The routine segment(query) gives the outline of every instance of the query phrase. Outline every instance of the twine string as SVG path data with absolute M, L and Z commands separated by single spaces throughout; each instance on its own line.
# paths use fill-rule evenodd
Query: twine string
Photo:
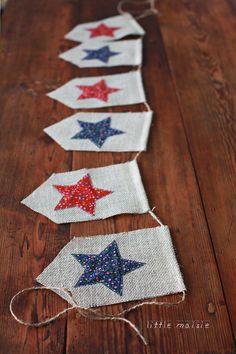
M 141 155 L 142 151 L 140 151 L 135 155 L 134 160 L 137 160 L 140 155 Z
M 150 112 L 151 111 L 150 104 L 149 106 L 148 102 L 145 101 L 144 104 L 148 112 L 149 111 Z
M 10 302 L 9 308 L 11 314 L 17 322 L 23 325 L 31 327 L 41 327 L 46 325 L 54 321 L 60 317 L 64 314 L 74 309 L 76 309 L 81 316 L 88 319 L 99 320 L 103 320 L 122 321 L 128 324 L 135 332 L 142 341 L 146 347 L 148 344 L 145 338 L 142 334 L 140 330 L 129 320 L 123 317 L 127 313 L 145 305 L 174 306 L 179 304 L 185 300 L 185 291 L 182 292 L 182 295 L 180 300 L 173 302 L 146 301 L 143 302 L 130 307 L 117 314 L 104 314 L 95 309 L 87 308 L 80 307 L 76 302 L 71 295 L 68 290 L 62 288 L 54 287 L 30 287 L 22 290 L 15 294 L 12 298 Z M 72 305 L 59 312 L 55 315 L 38 322 L 31 322 L 25 321 L 16 315 L 13 309 L 13 305 L 18 297 L 27 292 L 34 291 L 39 291 L 46 290 L 63 293 L 69 300 Z
M 146 0 L 142 1 L 130 0 L 122 0 L 118 3 L 117 8 L 117 12 L 123 15 L 127 14 L 132 14 L 134 18 L 139 19 L 152 15 L 158 15 L 159 13 L 159 11 L 155 8 L 155 4 L 156 0 Z M 146 8 L 143 10 L 132 10 L 132 13 L 130 9 L 129 11 L 123 9 L 124 5 L 128 5 L 127 4 L 136 6 L 136 7 L 144 5 L 148 5 L 148 8 Z
M 157 221 L 160 225 L 160 226 L 164 226 L 164 225 L 157 215 L 153 212 L 156 207 L 155 205 L 151 210 L 148 211 L 148 212 L 152 217 L 153 219 Z

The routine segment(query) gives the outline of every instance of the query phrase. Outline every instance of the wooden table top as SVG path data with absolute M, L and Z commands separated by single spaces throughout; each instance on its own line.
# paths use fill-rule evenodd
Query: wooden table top
M 155 112 L 147 151 L 141 155 L 138 161 L 150 205 L 157 207 L 159 217 L 170 226 L 175 246 L 188 291 L 185 302 L 175 307 L 146 306 L 127 315 L 143 332 L 150 345 L 146 349 L 132 330 L 122 323 L 90 320 L 79 317 L 75 310 L 46 327 L 35 329 L 19 325 L 9 313 L 9 300 L 20 289 L 36 285 L 35 278 L 53 259 L 64 245 L 75 235 L 84 236 L 133 230 L 156 225 L 149 215 L 122 215 L 100 221 L 77 223 L 69 225 L 57 225 L 19 203 L 54 172 L 61 172 L 87 167 L 97 167 L 131 160 L 135 153 L 66 152 L 43 132 L 43 128 L 73 114 L 72 110 L 44 95 L 76 76 L 90 76 L 126 72 L 133 68 L 94 68 L 80 69 L 58 58 L 58 54 L 74 46 L 73 42 L 63 39 L 64 35 L 77 24 L 116 15 L 116 0 L 60 0 L 22 1 L 10 0 L 2 17 L 2 30 L 0 40 L 0 108 L 1 112 L 0 147 L 1 165 L 0 184 L 1 202 L 0 271 L 1 283 L 0 310 L 0 353 L 92 354 L 145 353 L 157 354 L 202 353 L 233 353 L 236 328 L 236 260 L 235 245 L 236 241 L 235 162 L 236 38 L 235 32 L 236 6 L 234 0 L 164 0 L 158 6 L 162 16 L 150 16 L 139 21 L 145 29 L 143 76 L 148 103 Z M 37 319 L 37 314 L 47 316 L 64 308 L 66 304 L 54 294 L 32 294 L 20 301 L 16 311 L 26 317 Z M 144 104 L 104 109 L 99 111 L 126 111 L 145 110 Z M 117 312 L 128 307 L 128 304 L 108 306 L 107 312 Z M 194 323 L 191 329 L 177 327 L 180 320 Z M 196 320 L 209 324 L 209 328 L 195 328 Z M 160 324 L 158 328 L 148 328 L 148 323 L 153 320 Z M 160 298 L 164 300 L 176 300 L 178 295 Z M 164 328 L 164 321 L 171 323 L 171 328 Z

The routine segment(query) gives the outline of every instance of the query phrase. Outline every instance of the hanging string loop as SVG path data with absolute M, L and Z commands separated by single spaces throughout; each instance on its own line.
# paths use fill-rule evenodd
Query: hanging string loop
M 117 10 L 120 14 L 125 14 L 129 13 L 129 14 L 133 15 L 134 18 L 139 19 L 152 15 L 159 15 L 159 11 L 155 8 L 155 4 L 156 0 L 146 0 L 142 1 L 130 0 L 122 0 L 118 3 Z M 124 5 L 130 5 L 136 7 L 142 6 L 147 7 L 142 10 L 141 9 L 133 10 L 124 10 Z M 148 4 L 148 8 L 147 6 Z

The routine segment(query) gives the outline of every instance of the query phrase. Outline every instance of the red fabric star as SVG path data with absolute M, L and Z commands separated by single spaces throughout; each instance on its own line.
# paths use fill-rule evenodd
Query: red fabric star
M 112 191 L 100 189 L 93 187 L 91 178 L 89 174 L 87 174 L 80 180 L 74 185 L 64 186 L 66 185 L 53 185 L 63 196 L 63 197 L 55 208 L 55 210 L 65 209 L 68 208 L 77 207 L 92 215 L 95 215 L 96 200 L 104 197 L 112 193 Z
M 80 85 L 77 86 L 77 87 L 84 92 L 78 97 L 78 99 L 96 98 L 102 101 L 107 102 L 108 102 L 108 94 L 121 90 L 117 88 L 111 88 L 107 86 L 105 81 L 103 80 L 101 80 L 95 84 L 90 86 Z
M 105 24 L 101 24 L 94 28 L 86 29 L 86 30 L 90 32 L 90 38 L 98 37 L 99 36 L 103 36 L 114 37 L 114 33 L 112 33 L 120 28 L 121 27 L 109 27 Z

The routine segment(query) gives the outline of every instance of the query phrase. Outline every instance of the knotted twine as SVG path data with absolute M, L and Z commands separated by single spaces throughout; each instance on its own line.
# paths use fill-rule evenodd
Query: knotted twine
M 132 16 L 136 19 L 140 19 L 151 15 L 160 15 L 159 11 L 155 8 L 155 4 L 156 0 L 146 0 L 142 1 L 130 0 L 122 0 L 118 3 L 117 10 L 120 14 L 124 14 L 128 13 L 133 15 Z M 148 8 L 147 8 L 143 10 L 137 10 L 127 11 L 123 10 L 123 8 L 125 4 L 133 5 L 136 7 L 146 5 L 144 6 L 148 5 Z
M 129 312 L 145 305 L 174 306 L 179 304 L 185 300 L 185 291 L 182 292 L 181 299 L 175 302 L 169 302 L 147 301 L 143 302 L 135 305 L 117 314 L 104 314 L 95 309 L 89 308 L 83 308 L 77 305 L 70 293 L 67 289 L 60 288 L 56 287 L 30 287 L 22 290 L 15 294 L 11 299 L 9 308 L 12 315 L 17 322 L 23 325 L 31 327 L 41 327 L 46 325 L 52 322 L 60 317 L 64 314 L 74 309 L 78 311 L 79 315 L 85 318 L 92 320 L 101 320 L 122 321 L 128 324 L 135 332 L 146 346 L 148 345 L 147 341 L 138 328 L 129 320 L 123 317 L 123 316 Z M 16 315 L 13 309 L 13 305 L 16 299 L 21 295 L 27 292 L 34 291 L 38 291 L 41 290 L 59 291 L 63 293 L 69 298 L 73 305 L 57 313 L 57 314 L 42 321 L 36 322 L 28 322 L 23 320 Z

